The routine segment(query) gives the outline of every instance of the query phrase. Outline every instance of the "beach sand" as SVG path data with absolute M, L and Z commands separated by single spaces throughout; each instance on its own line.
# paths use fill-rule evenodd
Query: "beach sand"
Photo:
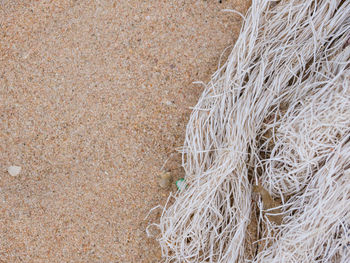
M 165 202 L 170 191 L 177 190 L 173 183 L 167 190 L 159 187 L 158 178 L 165 160 L 171 157 L 162 171 L 169 171 L 175 180 L 183 176 L 180 156 L 173 151 L 182 145 L 191 106 L 195 105 L 204 87 L 192 84 L 193 80 L 207 82 L 218 67 L 220 56 L 226 47 L 233 44 L 239 33 L 241 18 L 237 15 L 220 11 L 228 7 L 245 13 L 249 5 L 248 0 L 216 1 L 139 1 L 35 1 L 1 0 L 0 5 L 0 178 L 0 262 L 158 262 L 162 254 L 155 238 L 148 238 L 145 232 L 147 224 L 158 221 L 160 210 L 155 211 L 145 220 L 150 209 Z M 7 171 L 10 166 L 21 166 L 20 174 L 12 176 Z

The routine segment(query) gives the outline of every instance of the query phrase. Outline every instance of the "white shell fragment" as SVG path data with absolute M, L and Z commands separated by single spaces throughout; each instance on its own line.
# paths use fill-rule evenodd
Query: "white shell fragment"
M 21 171 L 21 167 L 19 166 L 12 166 L 8 167 L 8 172 L 11 176 L 15 176 L 19 175 L 19 174 Z

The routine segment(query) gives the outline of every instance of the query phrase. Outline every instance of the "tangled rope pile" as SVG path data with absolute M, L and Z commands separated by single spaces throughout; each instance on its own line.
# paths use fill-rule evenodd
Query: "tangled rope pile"
M 332 0 L 293 0 L 287 1 L 253 0 L 238 39 L 227 61 L 213 76 L 194 109 L 187 127 L 183 153 L 183 165 L 186 175 L 187 188 L 170 197 L 158 225 L 161 233 L 159 239 L 165 262 L 346 262 L 350 257 L 350 42 L 350 1 Z M 255 242 L 249 244 L 249 227 L 255 215 L 257 219 Z

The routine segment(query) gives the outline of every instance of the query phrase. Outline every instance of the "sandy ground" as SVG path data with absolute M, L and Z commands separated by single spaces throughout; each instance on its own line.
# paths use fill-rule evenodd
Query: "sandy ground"
M 221 52 L 234 41 L 239 31 L 241 20 L 239 16 L 219 11 L 225 8 L 234 8 L 244 13 L 249 5 L 247 0 L 224 1 L 220 5 L 217 0 L 177 1 L 34 1 L 0 0 L 0 129 L 0 262 L 159 262 L 161 253 L 157 242 L 144 234 L 147 224 L 157 219 L 158 213 L 154 213 L 145 221 L 145 216 L 152 207 L 164 203 L 170 191 L 176 188 L 160 189 L 157 178 L 164 162 L 182 142 L 186 123 L 190 113 L 189 107 L 195 104 L 202 90 L 202 86 L 191 84 L 195 80 L 207 81 L 216 69 Z M 182 176 L 180 157 L 175 155 L 165 167 L 176 179 Z M 23 168 L 18 176 L 12 176 L 6 171 L 12 164 Z

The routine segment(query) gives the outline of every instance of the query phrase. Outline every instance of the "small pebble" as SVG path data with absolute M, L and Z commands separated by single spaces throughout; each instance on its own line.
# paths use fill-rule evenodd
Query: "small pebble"
M 167 106 L 170 106 L 174 104 L 172 101 L 166 100 L 165 103 Z
M 11 176 L 15 176 L 19 175 L 19 174 L 21 171 L 21 167 L 19 166 L 11 166 L 8 168 L 8 172 Z
M 172 181 L 172 177 L 170 173 L 168 172 L 163 172 L 160 176 L 159 184 L 161 188 L 165 188 L 169 187 Z

